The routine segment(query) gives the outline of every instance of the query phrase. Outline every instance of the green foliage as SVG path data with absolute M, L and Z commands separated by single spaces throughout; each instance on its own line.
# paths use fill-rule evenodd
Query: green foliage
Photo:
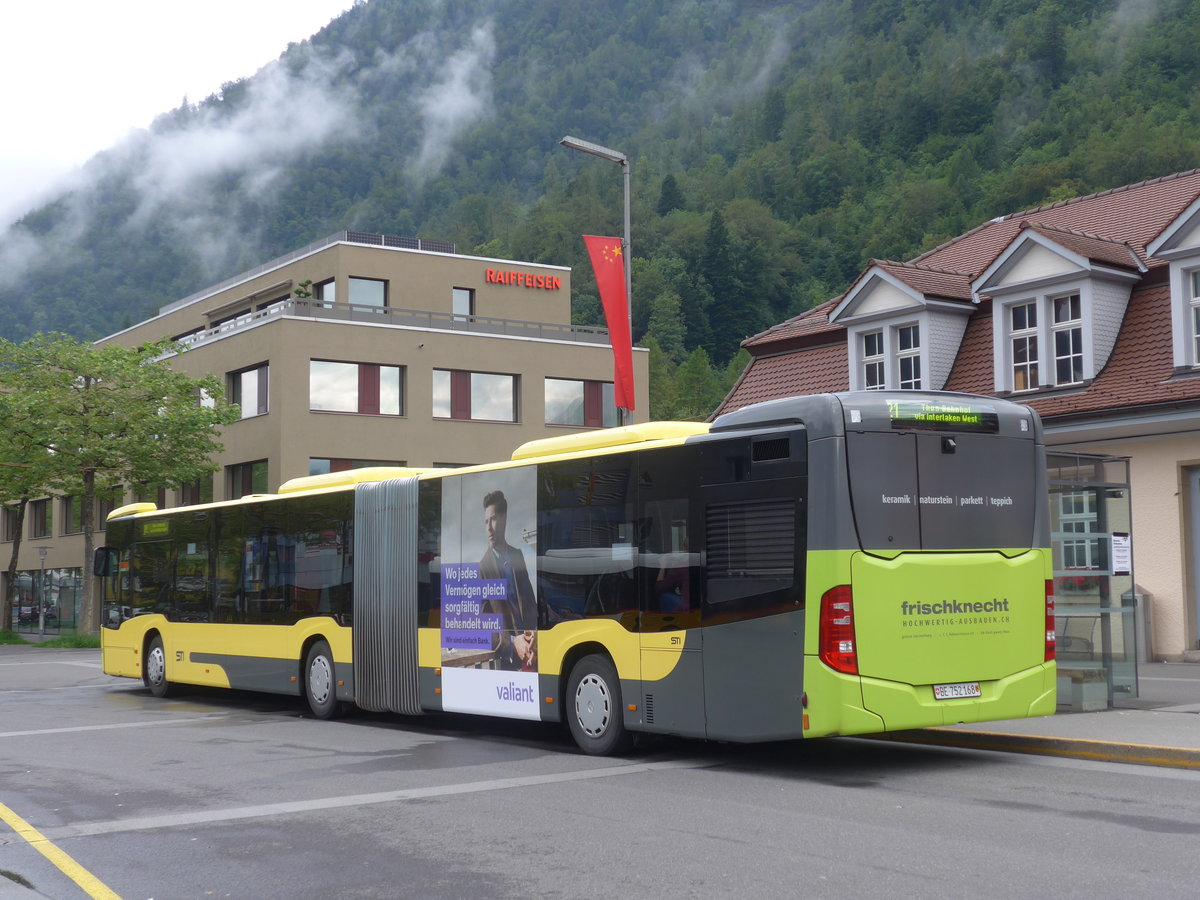
M 28 643 L 25 639 L 19 635 L 9 630 L 0 629 L 0 645 L 14 645 Z
M 0 468 L 0 500 L 22 500 L 53 492 L 80 496 L 86 559 L 90 558 L 96 493 L 129 484 L 176 485 L 193 481 L 216 470 L 211 457 L 220 450 L 216 428 L 237 420 L 238 410 L 224 402 L 223 385 L 217 376 L 191 377 L 169 365 L 166 358 L 184 352 L 183 347 L 166 341 L 134 347 L 85 343 L 60 334 L 38 334 L 19 344 L 0 338 L 0 420 L 6 423 L 0 449 L 22 468 Z M 84 578 L 84 631 L 93 626 L 92 579 Z M 19 543 L 14 541 L 10 572 L 14 569 Z
M 566 132 L 618 148 L 632 156 L 633 337 L 654 340 L 667 368 L 686 365 L 699 347 L 722 370 L 745 337 L 840 293 L 872 257 L 906 259 L 991 217 L 1194 167 L 1200 152 L 1200 0 L 1134 3 L 1111 0 L 825 0 L 808 4 L 703 0 L 536 0 L 463 0 L 441 4 L 375 0 L 355 6 L 311 40 L 283 54 L 287 71 L 311 76 L 335 56 L 344 62 L 328 87 L 356 100 L 355 126 L 264 169 L 226 167 L 175 196 L 150 203 L 142 189 L 153 140 L 178 140 L 203 123 L 237 122 L 252 108 L 254 79 L 231 82 L 216 96 L 161 117 L 143 143 L 95 161 L 93 184 L 29 214 L 0 249 L 35 247 L 43 253 L 21 278 L 0 289 L 0 333 L 18 339 L 41 329 L 91 336 L 149 315 L 159 306 L 344 227 L 454 240 L 460 252 L 572 266 L 575 322 L 603 322 L 580 234 L 621 234 L 621 178 L 612 164 L 557 145 Z M 429 94 L 476 26 L 489 34 L 486 102 L 478 116 L 443 142 L 441 163 L 418 171 Z M 418 65 L 427 47 L 441 48 L 440 65 Z

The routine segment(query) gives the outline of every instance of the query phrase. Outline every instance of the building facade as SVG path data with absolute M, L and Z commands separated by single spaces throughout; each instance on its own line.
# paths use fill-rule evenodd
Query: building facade
M 618 424 L 613 399 L 613 355 L 605 329 L 571 325 L 571 272 L 568 268 L 457 255 L 448 244 L 359 232 L 342 232 L 161 308 L 158 315 L 104 339 L 124 346 L 171 337 L 189 346 L 172 364 L 191 375 L 223 374 L 228 398 L 239 405 L 242 419 L 223 430 L 219 469 L 211 480 L 177 489 L 154 486 L 125 494 L 169 506 L 271 492 L 290 478 L 369 465 L 457 466 L 506 458 L 518 445 L 537 438 Z M 65 622 L 83 570 L 78 499 L 58 497 L 34 500 L 26 514 L 17 585 L 27 620 L 40 592 Z M 644 421 L 648 405 L 648 353 L 634 350 L 636 410 L 631 421 Z M 6 510 L 0 548 L 11 548 L 13 517 Z M 96 522 L 118 499 L 106 498 Z
M 850 389 L 915 388 L 989 394 L 1027 403 L 1041 413 L 1050 449 L 1128 460 L 1129 511 L 1105 516 L 1104 509 L 1120 509 L 1121 482 L 1103 474 L 1088 479 L 1063 479 L 1075 487 L 1051 498 L 1056 540 L 1056 593 L 1060 599 L 1059 632 L 1078 648 L 1107 646 L 1130 653 L 1124 626 L 1139 603 L 1146 657 L 1163 660 L 1200 658 L 1200 341 L 1200 169 L 994 219 L 907 262 L 873 260 L 844 294 L 745 341 L 753 358 L 719 412 L 778 396 Z

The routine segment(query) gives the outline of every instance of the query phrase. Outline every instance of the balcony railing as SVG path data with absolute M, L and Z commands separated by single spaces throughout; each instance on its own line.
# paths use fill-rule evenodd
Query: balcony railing
M 211 328 L 199 330 L 179 337 L 180 342 L 192 346 L 245 329 L 262 321 L 282 316 L 291 316 L 461 332 L 607 345 L 609 341 L 608 330 L 598 327 L 536 322 L 489 317 L 332 302 L 315 299 L 288 298 L 262 309 L 229 319 Z

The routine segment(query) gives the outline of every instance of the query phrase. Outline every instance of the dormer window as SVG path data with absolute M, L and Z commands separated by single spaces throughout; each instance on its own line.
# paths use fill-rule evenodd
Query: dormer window
M 874 261 L 828 316 L 830 322 L 846 326 L 851 390 L 941 390 L 946 383 L 973 307 L 968 274 L 924 267 L 915 264 Z
M 899 368 L 899 388 L 904 389 L 919 390 L 921 386 L 920 327 L 915 324 L 900 327 L 896 329 L 898 345 L 897 356 Z
M 993 308 L 995 391 L 1000 392 L 1024 392 L 1087 384 L 1103 369 L 1116 341 L 1133 285 L 1146 269 L 1136 252 L 1128 245 L 1094 235 L 1026 222 L 1011 243 L 971 285 L 977 297 L 991 297 Z
M 1080 298 L 1078 292 L 1052 299 L 1054 321 L 1053 326 L 1055 357 L 1056 384 L 1061 385 L 1079 383 L 1083 381 L 1083 331 Z
M 862 390 L 906 389 L 919 390 L 922 386 L 922 367 L 919 322 L 858 333 L 858 342 L 861 354 L 857 368 L 858 383 L 855 387 Z
M 1040 297 L 1035 300 L 1020 300 L 1006 307 L 1002 320 L 1008 329 L 1006 345 L 1010 350 L 1007 369 L 1011 377 L 1011 385 L 1004 388 L 1014 392 L 1029 391 L 1041 388 L 1078 384 L 1084 382 L 1084 325 L 1080 292 Z M 1042 359 L 1040 350 L 1044 347 L 1053 347 L 1053 359 Z
M 886 388 L 884 343 L 883 331 L 874 331 L 862 334 L 863 352 L 863 380 L 862 387 L 866 390 L 882 390 Z
M 1040 386 L 1038 367 L 1039 363 L 1037 325 L 1037 302 L 1029 302 L 1017 304 L 1009 308 L 1012 350 L 1012 379 L 1014 391 L 1034 390 Z
M 1191 295 L 1190 300 L 1190 312 L 1192 355 L 1191 363 L 1195 365 L 1200 364 L 1200 270 L 1193 270 L 1190 274 Z

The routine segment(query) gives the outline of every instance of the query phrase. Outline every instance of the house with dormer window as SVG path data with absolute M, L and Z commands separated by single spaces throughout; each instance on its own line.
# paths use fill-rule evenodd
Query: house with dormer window
M 783 396 L 841 390 L 904 389 L 943 390 L 995 395 L 1029 404 L 1043 417 L 1049 449 L 1129 460 L 1129 522 L 1105 521 L 1102 500 L 1123 490 L 1100 483 L 1056 497 L 1051 519 L 1060 539 L 1055 566 L 1059 589 L 1077 591 L 1078 609 L 1085 609 L 1094 588 L 1096 604 L 1118 607 L 1136 594 L 1151 610 L 1144 620 L 1153 659 L 1193 658 L 1200 647 L 1200 169 L 996 218 L 907 262 L 873 260 L 843 294 L 744 341 L 752 361 L 716 413 Z M 1132 574 L 1124 587 L 1117 558 L 1127 534 L 1132 534 Z M 1081 647 L 1101 638 L 1099 625 L 1091 636 L 1077 638 Z

